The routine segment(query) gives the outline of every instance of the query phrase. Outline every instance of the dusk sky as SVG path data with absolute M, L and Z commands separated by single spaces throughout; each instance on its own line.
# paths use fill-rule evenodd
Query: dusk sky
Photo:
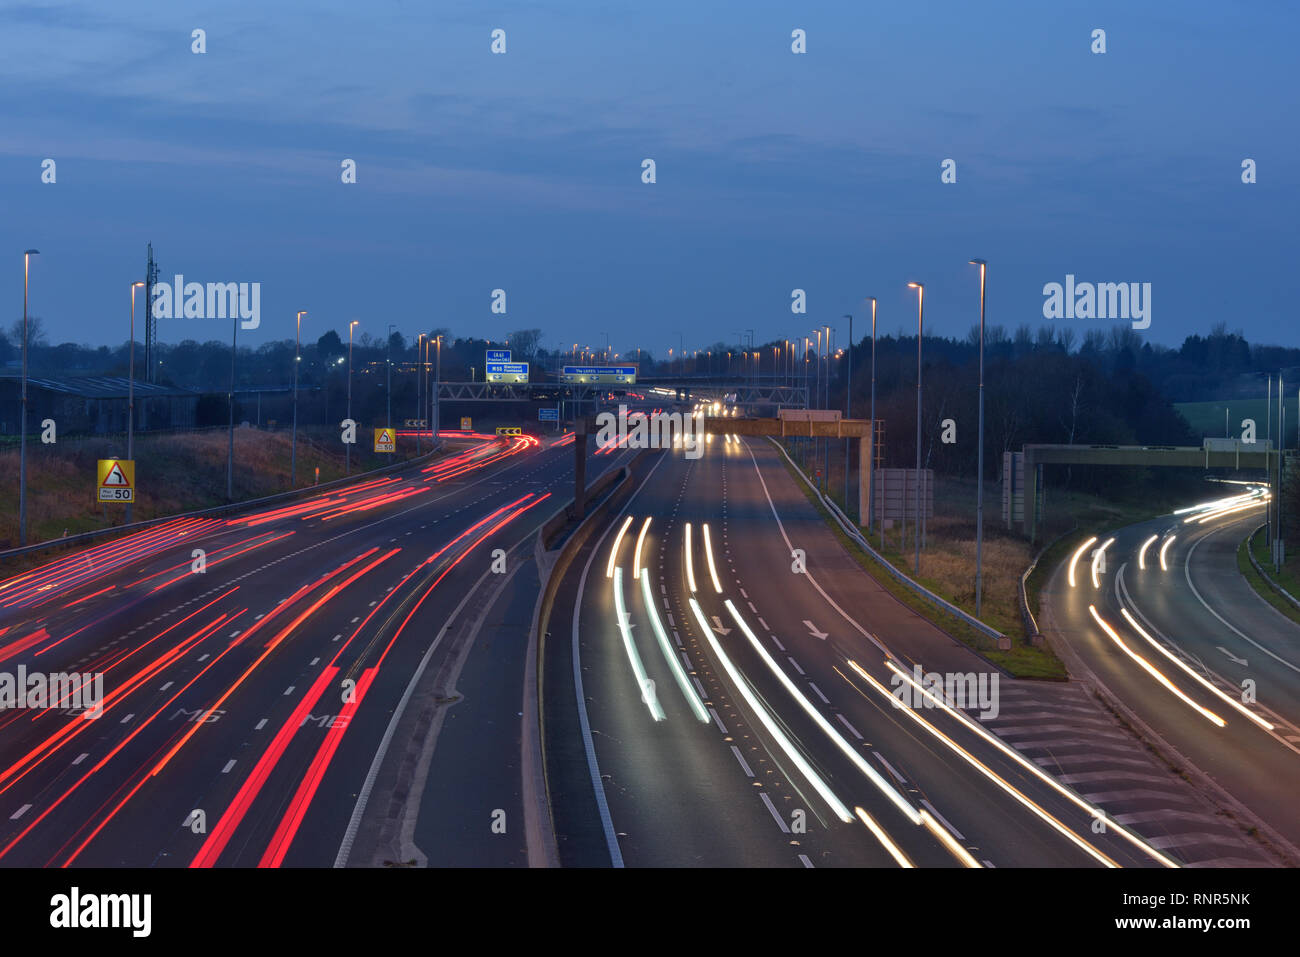
M 9 305 L 3 326 L 20 317 L 23 249 L 40 249 L 31 277 L 31 312 L 44 318 L 50 340 L 119 344 L 127 339 L 129 281 L 143 278 L 146 242 L 152 241 L 164 280 L 261 282 L 261 328 L 239 335 L 249 344 L 293 336 L 294 311 L 308 309 L 304 340 L 356 318 L 375 337 L 392 321 L 408 336 L 436 327 L 489 338 L 540 326 L 546 348 L 580 343 L 667 352 L 682 334 L 688 351 L 752 328 L 759 343 L 833 324 L 843 345 L 848 311 L 865 334 L 863 296 L 877 295 L 882 333 L 916 328 L 914 278 L 926 282 L 926 332 L 962 336 L 978 318 L 977 256 L 989 260 L 989 323 L 1043 325 L 1044 283 L 1078 281 L 1151 283 L 1152 323 L 1141 335 L 1172 346 L 1222 320 L 1252 341 L 1293 344 L 1298 165 L 1295 3 L 969 2 L 651 4 L 420 2 L 130 2 L 5 3 L 0 13 L 0 294 Z M 161 319 L 160 340 L 229 338 L 229 321 Z M 793 288 L 807 290 L 808 315 L 790 313 Z M 1109 321 L 1066 319 L 1078 338 Z M 490 312 L 492 289 L 507 291 L 507 315 Z M 356 160 L 357 183 L 341 183 L 341 161 Z M 507 53 L 490 52 L 493 29 L 506 30 Z M 1256 161 L 1258 183 L 1242 184 L 1242 160 Z M 957 183 L 941 183 L 941 162 L 955 159 Z M 191 53 L 193 29 L 205 29 L 207 53 Z M 56 160 L 57 182 L 41 183 L 43 159 Z M 791 52 L 794 29 L 806 30 L 807 53 Z M 642 159 L 655 160 L 657 182 L 642 183 Z M 1090 52 L 1095 28 L 1106 30 L 1106 53 Z

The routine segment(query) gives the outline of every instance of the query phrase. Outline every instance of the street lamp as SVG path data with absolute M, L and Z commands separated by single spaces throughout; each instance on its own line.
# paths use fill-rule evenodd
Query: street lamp
M 227 496 L 229 502 L 233 500 L 234 404 L 237 332 L 239 324 L 239 318 L 237 310 L 232 319 L 232 345 L 230 383 L 228 398 L 228 452 L 227 475 Z
M 853 317 L 851 313 L 842 316 L 848 320 L 849 334 L 849 343 L 847 361 L 845 410 L 845 419 L 851 419 L 852 370 L 853 326 Z M 850 441 L 846 439 L 844 445 L 844 485 L 845 505 L 846 513 L 849 509 Z
M 355 326 L 359 324 L 359 320 L 352 320 L 349 325 L 349 343 L 347 367 L 347 419 L 352 420 L 351 406 L 352 380 L 353 334 Z M 345 444 L 345 475 L 350 475 L 350 452 L 351 444 Z
M 291 488 L 296 488 L 296 438 L 298 419 L 298 390 L 300 355 L 300 340 L 301 320 L 307 311 L 297 311 L 296 321 L 295 354 L 293 390 L 293 423 L 291 449 Z
M 914 573 L 919 575 L 921 512 L 921 432 L 922 410 L 922 357 L 923 311 L 923 284 L 916 282 L 909 282 L 907 287 L 917 289 L 918 293 L 917 395 L 915 472 L 917 485 L 914 534 L 915 550 Z
M 26 545 L 26 490 L 25 439 L 28 408 L 27 389 L 28 363 L 28 281 L 30 257 L 39 254 L 39 250 L 29 249 L 24 252 L 24 291 L 21 400 L 20 441 L 19 546 Z
M 440 427 L 440 377 L 441 355 L 441 342 L 444 335 L 440 334 L 433 340 L 436 344 L 436 353 L 434 387 L 431 427 L 436 441 Z
M 874 479 L 875 463 L 878 457 L 878 453 L 876 448 L 875 411 L 876 377 L 876 313 L 877 301 L 875 296 L 867 298 L 871 304 L 872 328 L 871 392 L 870 423 L 870 460 L 868 464 L 868 529 L 870 529 L 874 515 Z M 883 520 L 881 526 L 881 545 L 883 550 Z
M 417 340 L 417 413 L 416 419 L 417 451 L 417 456 L 421 454 L 422 428 L 417 424 L 424 410 L 423 401 L 424 367 L 423 356 L 425 333 L 419 333 Z
M 389 324 L 388 331 L 387 358 L 386 357 L 387 373 L 386 393 L 387 399 L 386 426 L 391 429 L 393 425 L 392 421 L 391 404 L 391 370 L 392 366 L 391 359 L 391 350 L 393 331 L 396 328 L 394 324 Z M 393 452 L 388 453 L 389 460 L 391 463 Z
M 976 617 L 980 616 L 982 595 L 982 544 L 983 522 L 984 460 L 984 357 L 986 290 L 986 274 L 987 262 L 981 259 L 971 259 L 970 264 L 979 266 L 980 274 L 979 365 L 978 402 L 977 501 L 975 612 Z
M 140 280 L 132 283 L 130 288 L 131 304 L 129 335 L 129 365 L 128 388 L 128 432 L 127 461 L 133 461 L 134 391 L 134 327 L 135 293 L 136 288 L 142 287 L 146 284 Z M 128 502 L 126 506 L 126 524 L 131 524 L 133 503 Z

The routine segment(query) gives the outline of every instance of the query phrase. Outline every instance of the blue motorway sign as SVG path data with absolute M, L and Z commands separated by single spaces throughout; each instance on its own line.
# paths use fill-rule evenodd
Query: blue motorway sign
M 486 351 L 486 360 L 489 363 L 502 362 L 510 362 L 512 354 L 510 350 L 500 350 L 490 349 Z
M 551 407 L 549 408 L 540 408 L 538 411 L 538 417 L 540 421 L 558 421 L 559 412 L 558 408 Z
M 486 366 L 486 381 L 493 382 L 527 383 L 529 379 L 529 363 L 497 362 L 488 362 Z
M 604 366 L 566 366 L 562 369 L 562 381 L 573 383 L 619 384 L 632 384 L 636 382 L 637 369 L 636 365 Z

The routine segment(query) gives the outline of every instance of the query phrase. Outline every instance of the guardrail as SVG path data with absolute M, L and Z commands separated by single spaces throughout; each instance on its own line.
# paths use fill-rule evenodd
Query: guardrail
M 1262 567 L 1254 557 L 1252 544 L 1255 536 L 1258 532 L 1266 527 L 1266 523 L 1261 523 L 1248 536 L 1246 542 L 1246 551 L 1249 559 L 1254 569 L 1271 587 L 1296 608 L 1300 610 L 1300 600 L 1293 596 L 1267 574 Z
M 159 524 L 180 519 L 224 514 L 238 511 L 294 496 L 308 494 L 348 484 L 364 477 L 378 475 L 397 470 L 422 462 L 430 457 L 441 448 L 442 440 L 438 440 L 438 444 L 428 452 L 414 458 L 318 485 L 307 486 L 253 499 L 224 504 L 219 506 L 150 519 L 125 525 L 93 530 L 16 548 L 0 551 L 0 562 L 26 554 L 63 546 L 72 546 L 106 535 L 131 533 Z
M 1012 639 L 939 596 L 904 574 L 872 547 L 853 523 L 834 502 L 820 492 L 791 458 L 783 447 L 769 437 L 773 444 L 782 454 L 804 482 L 827 508 L 832 517 L 845 533 L 896 580 L 919 596 L 996 641 L 1000 650 L 1009 650 Z
M 1027 582 L 1043 556 L 1052 547 L 1066 537 L 1075 533 L 1078 528 L 1077 523 L 1070 530 L 1058 536 L 1050 542 L 1044 545 L 1031 562 L 1020 578 L 1018 586 L 1018 597 L 1022 619 L 1026 632 L 1027 637 L 1034 646 L 1041 646 L 1044 642 L 1043 636 L 1032 611 L 1029 606 L 1027 592 Z

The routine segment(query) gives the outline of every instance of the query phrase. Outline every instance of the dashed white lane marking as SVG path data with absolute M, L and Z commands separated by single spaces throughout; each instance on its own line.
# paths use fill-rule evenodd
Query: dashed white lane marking
M 900 785 L 907 785 L 907 781 L 905 777 L 898 772 L 890 762 L 877 752 L 871 752 L 881 763 Z
M 233 767 L 236 763 L 236 759 L 231 759 L 224 767 L 221 773 L 225 774 L 229 772 Z
M 700 695 L 701 699 L 707 700 L 709 696 L 708 695 L 697 677 L 693 676 L 692 679 Z
M 196 660 L 201 663 L 211 657 L 210 653 L 206 653 Z
M 241 632 L 238 630 L 236 630 L 231 632 L 228 636 L 229 638 L 233 638 L 238 636 Z
M 169 689 L 174 683 L 173 681 L 169 681 L 161 687 L 159 691 L 165 691 Z
M 766 631 L 770 631 L 770 628 L 765 621 L 760 615 L 757 620 L 758 620 L 762 628 Z
M 810 687 L 818 697 L 822 700 L 824 704 L 830 704 L 829 700 L 815 683 L 809 682 Z
M 88 753 L 82 753 L 76 758 L 72 762 L 73 766 L 78 765 L 82 762 L 89 756 Z
M 24 805 L 11 815 L 10 820 L 17 820 L 23 816 L 32 806 L 30 803 Z
M 863 735 L 841 714 L 837 713 L 836 718 L 859 740 L 864 740 Z
M 803 670 L 795 660 L 791 657 L 787 656 L 787 659 L 800 675 L 801 676 L 805 676 L 805 672 Z
M 737 746 L 731 744 L 731 750 L 747 776 L 753 779 L 754 773 L 739 750 Z
M 814 865 L 813 864 L 806 854 L 799 854 L 798 858 L 802 863 L 806 869 L 813 869 Z
M 714 709 L 710 707 L 708 710 L 719 729 L 724 735 L 729 733 L 727 729 Z
M 309 667 L 315 666 L 320 660 L 320 658 L 316 657 L 309 663 Z
M 130 713 L 121 719 L 120 723 L 126 723 L 130 721 L 135 715 L 135 713 Z
M 340 634 L 336 634 L 332 640 L 334 642 L 336 642 L 340 640 L 342 636 L 341 633 Z
M 666 615 L 668 621 L 671 628 L 675 628 L 675 620 L 672 614 L 669 611 Z
M 260 730 L 268 723 L 268 719 L 264 718 L 259 721 L 254 730 Z
M 753 613 L 757 614 L 757 610 L 753 602 L 751 600 L 747 603 Z
M 784 833 L 790 833 L 789 827 L 779 814 L 767 792 L 760 792 L 760 798 L 763 802 L 782 831 Z
M 359 616 L 355 617 L 351 620 L 351 623 L 355 623 L 359 620 Z
M 777 639 L 775 635 L 768 635 L 781 652 L 786 652 L 787 648 Z
M 294 690 L 295 686 L 289 686 L 284 693 L 284 697 L 290 695 Z
M 966 840 L 965 836 L 954 826 L 926 799 L 922 798 L 921 802 L 958 840 L 962 841 Z
M 743 598 L 748 599 L 749 597 L 746 592 L 744 588 L 740 588 L 740 592 Z

